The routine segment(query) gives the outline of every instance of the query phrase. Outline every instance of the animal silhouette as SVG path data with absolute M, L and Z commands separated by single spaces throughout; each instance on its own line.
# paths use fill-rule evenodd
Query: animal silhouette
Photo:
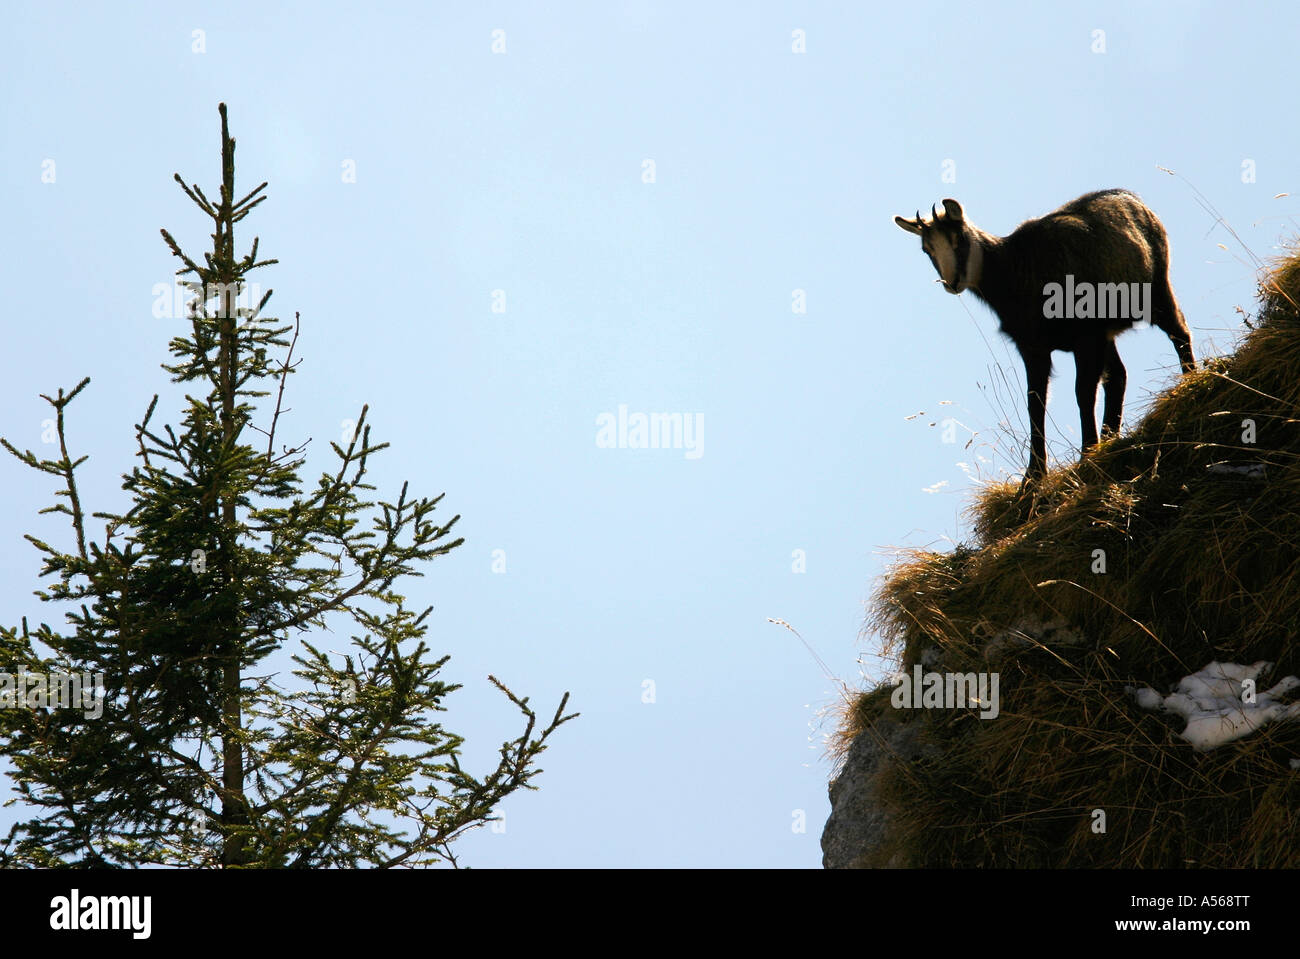
M 1104 382 L 1103 435 L 1119 433 L 1127 375 L 1114 342 L 1116 336 L 1143 318 L 1164 331 L 1174 344 L 1183 374 L 1195 369 L 1192 338 L 1169 282 L 1169 246 L 1165 229 L 1153 212 L 1132 192 L 1116 189 L 1085 194 L 1041 218 L 1025 221 L 1009 236 L 993 236 L 968 221 L 958 201 L 944 198 L 942 212 L 932 208 L 930 219 L 894 217 L 896 225 L 918 236 L 946 291 L 957 294 L 969 289 L 999 317 L 1001 331 L 1015 343 L 1025 367 L 1032 450 L 1022 489 L 1040 478 L 1046 467 L 1045 412 L 1052 351 L 1061 350 L 1075 354 L 1076 386 L 1084 452 L 1099 442 L 1095 411 L 1099 383 Z

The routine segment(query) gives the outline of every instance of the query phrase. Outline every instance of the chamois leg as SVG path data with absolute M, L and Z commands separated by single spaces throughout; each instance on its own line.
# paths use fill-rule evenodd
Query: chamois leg
M 1039 480 L 1046 470 L 1045 423 L 1047 392 L 1051 366 L 1050 351 L 1036 350 L 1023 353 L 1026 371 L 1028 410 L 1031 432 L 1031 455 L 1024 481 L 1025 486 Z
M 1115 341 L 1112 339 L 1108 341 L 1103 372 L 1104 394 L 1105 399 L 1102 432 L 1102 436 L 1117 435 L 1121 429 L 1123 403 L 1126 386 L 1126 371 L 1119 355 Z
M 1181 369 L 1184 374 L 1191 372 L 1196 368 L 1192 347 L 1192 338 L 1184 316 L 1177 304 L 1169 281 L 1167 261 L 1158 258 L 1155 268 L 1149 303 L 1152 325 L 1164 331 L 1170 338 L 1177 352 Z
M 1081 450 L 1085 452 L 1097 444 L 1096 405 L 1098 389 L 1105 361 L 1105 341 L 1089 339 L 1076 345 L 1074 352 L 1076 367 L 1076 397 L 1079 409 L 1082 439 Z

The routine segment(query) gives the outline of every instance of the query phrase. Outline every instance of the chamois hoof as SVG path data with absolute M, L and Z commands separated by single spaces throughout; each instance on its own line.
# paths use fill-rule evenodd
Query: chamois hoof
M 1040 504 L 1040 494 L 1043 477 L 1043 473 L 1028 473 L 1023 477 L 1012 502 L 1012 507 L 1019 523 L 1026 522 L 1037 514 Z

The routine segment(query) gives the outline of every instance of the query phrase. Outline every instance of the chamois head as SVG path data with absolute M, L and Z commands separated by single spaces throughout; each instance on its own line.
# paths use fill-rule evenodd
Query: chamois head
M 901 228 L 922 238 L 922 247 L 934 266 L 945 289 L 950 293 L 958 294 L 969 288 L 978 287 L 982 257 L 982 249 L 972 227 L 964 218 L 961 205 L 954 198 L 943 199 L 944 212 L 937 212 L 932 204 L 931 218 L 923 220 L 918 210 L 914 220 L 895 215 L 894 221 Z

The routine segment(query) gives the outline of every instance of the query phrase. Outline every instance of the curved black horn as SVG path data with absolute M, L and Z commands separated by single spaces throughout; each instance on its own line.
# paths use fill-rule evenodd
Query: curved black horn
M 937 220 L 937 215 L 934 204 L 932 204 L 932 219 Z

